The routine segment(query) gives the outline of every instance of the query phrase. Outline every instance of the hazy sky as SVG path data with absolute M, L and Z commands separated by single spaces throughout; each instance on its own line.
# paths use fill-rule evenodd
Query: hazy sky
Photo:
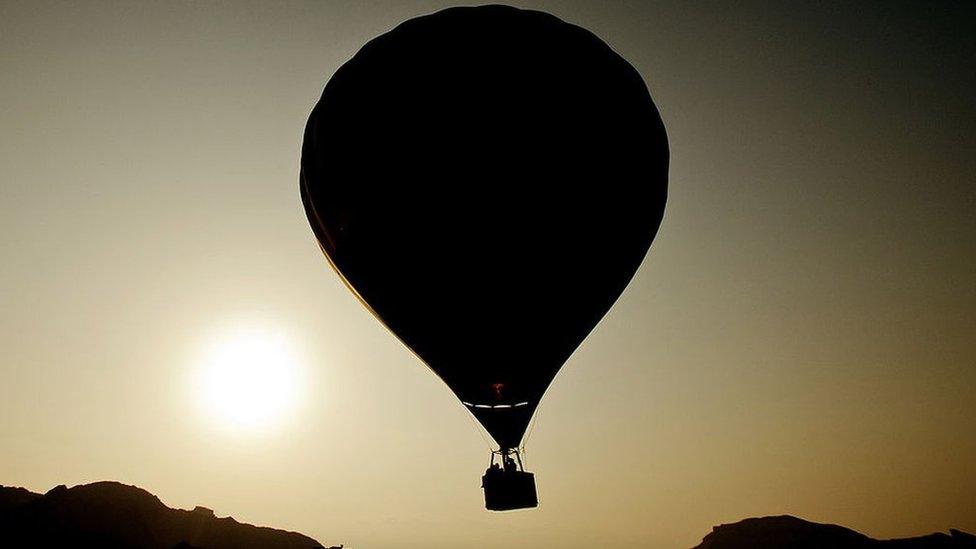
M 0 483 L 41 490 L 111 478 L 147 488 L 171 506 L 205 505 L 239 520 L 295 530 L 347 547 L 689 547 L 716 525 L 758 515 L 788 513 L 892 538 L 954 527 L 976 532 L 976 146 L 976 10 L 971 3 L 782 3 L 522 2 L 594 31 L 641 71 L 668 127 L 672 153 L 670 201 L 658 239 L 628 290 L 562 370 L 544 400 L 528 445 L 528 467 L 536 472 L 541 504 L 537 510 L 493 515 L 484 510 L 479 483 L 489 452 L 473 421 L 447 388 L 365 310 L 327 266 L 306 223 L 298 192 L 299 153 L 305 119 L 327 80 L 363 43 L 407 18 L 444 8 L 445 2 L 202 3 L 0 2 Z M 275 339 L 292 357 L 298 390 L 277 419 L 260 429 L 238 429 L 214 412 L 198 383 L 225 339 Z

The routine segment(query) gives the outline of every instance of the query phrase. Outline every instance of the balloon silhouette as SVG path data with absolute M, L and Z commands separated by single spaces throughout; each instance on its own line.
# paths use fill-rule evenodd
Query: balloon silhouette
M 665 129 L 639 73 L 592 33 L 544 13 L 499 6 L 453 8 L 409 20 L 366 44 L 332 76 L 307 122 L 302 150 L 300 191 L 309 222 L 329 262 L 368 308 L 438 375 L 504 450 L 518 447 L 533 413 L 557 371 L 617 299 L 640 265 L 660 225 L 666 200 L 669 153 Z

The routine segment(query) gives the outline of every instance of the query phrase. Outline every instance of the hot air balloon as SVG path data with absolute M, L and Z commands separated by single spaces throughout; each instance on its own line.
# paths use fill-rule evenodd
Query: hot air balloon
M 308 220 L 329 263 L 368 309 L 442 380 L 499 445 L 482 480 L 488 509 L 499 510 L 536 506 L 534 476 L 523 470 L 519 449 L 528 424 L 558 370 L 621 294 L 645 256 L 661 222 L 666 201 L 669 154 L 665 129 L 640 73 L 592 33 L 545 13 L 501 6 L 452 8 L 412 19 L 367 43 L 331 77 L 307 121 L 301 159 L 300 190 Z

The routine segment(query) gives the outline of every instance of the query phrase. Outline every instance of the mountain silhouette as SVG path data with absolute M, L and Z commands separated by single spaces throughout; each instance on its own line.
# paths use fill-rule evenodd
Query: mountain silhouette
M 923 536 L 899 539 L 877 540 L 850 529 L 835 525 L 810 522 L 791 516 L 772 516 L 759 518 L 750 518 L 731 524 L 716 526 L 695 549 L 751 549 L 755 548 L 770 549 L 976 549 L 976 536 L 951 528 L 949 534 L 935 533 Z
M 325 549 L 319 542 L 302 534 L 241 523 L 230 517 L 217 518 L 212 510 L 198 506 L 191 511 L 169 508 L 147 490 L 115 482 L 105 481 L 68 488 L 61 484 L 43 495 L 20 488 L 0 486 L 0 547 L 20 548 L 71 547 L 95 547 L 109 549 Z M 694 549 L 976 549 L 976 536 L 955 529 L 911 538 L 877 540 L 842 526 L 810 522 L 796 517 L 783 515 L 746 519 L 735 523 L 716 526 Z
M 259 549 L 304 549 L 323 548 L 316 540 L 298 533 L 240 523 L 230 517 L 218 518 L 208 508 L 198 507 L 191 511 L 168 508 L 154 495 L 138 487 L 107 481 L 71 487 L 60 485 L 42 495 L 20 488 L 0 486 L 0 547 L 97 547 L 105 549 L 218 549 L 222 548 Z

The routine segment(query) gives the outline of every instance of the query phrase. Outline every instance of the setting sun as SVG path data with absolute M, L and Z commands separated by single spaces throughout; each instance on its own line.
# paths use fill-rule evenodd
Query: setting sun
M 207 415 L 220 426 L 243 430 L 262 430 L 279 423 L 290 409 L 294 407 L 298 394 L 297 366 L 291 351 L 282 337 L 260 332 L 246 332 L 236 334 L 218 341 L 205 358 L 198 380 L 198 397 Z

